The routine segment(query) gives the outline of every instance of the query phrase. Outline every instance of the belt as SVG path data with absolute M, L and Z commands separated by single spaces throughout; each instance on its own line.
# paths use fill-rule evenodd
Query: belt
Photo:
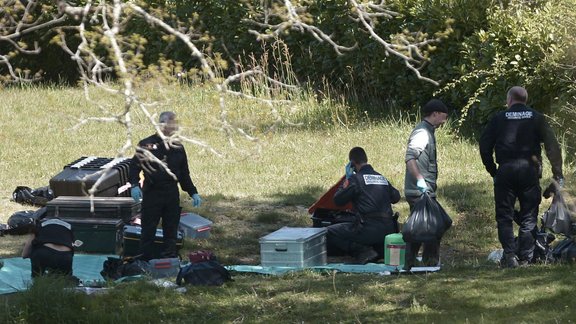
M 362 217 L 362 218 L 367 219 L 371 219 L 380 220 L 386 218 L 390 218 L 392 217 L 388 214 L 384 212 L 376 212 L 372 213 L 363 214 Z

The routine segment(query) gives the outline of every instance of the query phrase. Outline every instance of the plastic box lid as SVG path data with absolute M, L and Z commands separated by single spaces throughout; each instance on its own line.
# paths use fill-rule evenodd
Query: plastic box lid
M 328 230 L 325 228 L 308 228 L 286 227 L 282 227 L 282 228 L 263 237 L 261 237 L 259 241 L 260 243 L 274 241 L 280 241 L 303 242 L 325 234 Z
M 188 227 L 196 229 L 199 228 L 206 227 L 210 227 L 213 223 L 213 222 L 199 215 L 194 213 L 189 212 L 187 213 L 182 213 L 180 219 L 180 225 L 184 225 Z

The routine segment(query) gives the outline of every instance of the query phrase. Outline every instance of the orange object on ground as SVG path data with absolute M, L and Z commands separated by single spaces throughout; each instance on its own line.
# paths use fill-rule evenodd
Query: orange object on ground
M 344 175 L 338 182 L 334 185 L 323 195 L 308 209 L 309 214 L 313 214 L 315 210 L 319 208 L 323 209 L 341 211 L 351 211 L 353 207 L 352 208 L 352 203 L 349 203 L 344 206 L 338 206 L 334 204 L 333 198 L 340 185 L 345 179 Z

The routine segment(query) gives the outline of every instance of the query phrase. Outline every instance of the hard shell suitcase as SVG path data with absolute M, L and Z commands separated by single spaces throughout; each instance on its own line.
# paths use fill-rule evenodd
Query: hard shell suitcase
M 80 252 L 112 254 L 119 254 L 121 251 L 123 221 L 119 219 L 105 219 L 83 218 L 61 218 L 62 220 L 67 222 L 71 225 L 75 240 L 79 240 L 83 242 L 82 246 L 75 247 L 75 251 Z
M 126 197 L 94 197 L 92 200 L 90 197 L 68 196 L 60 196 L 48 202 L 46 206 L 48 217 L 83 218 L 100 218 L 121 219 L 125 222 L 128 222 L 140 212 L 141 202 L 135 202 L 132 198 Z M 92 203 L 94 206 L 93 212 L 91 209 Z
M 128 178 L 130 159 L 126 158 L 109 158 L 89 156 L 90 157 L 82 157 L 65 166 L 62 171 L 50 179 L 49 185 L 53 192 L 55 197 L 62 196 L 88 196 L 88 191 L 103 174 L 102 171 L 110 168 L 99 185 L 97 190 L 94 196 L 111 197 L 119 196 L 118 189 L 128 182 Z M 119 194 L 122 196 L 129 196 L 129 191 Z
M 135 256 L 140 254 L 141 227 L 139 226 L 125 225 L 123 230 L 122 251 L 122 256 Z M 160 258 L 163 250 L 163 233 L 162 229 L 157 229 L 154 243 L 154 247 L 153 256 L 156 258 Z M 181 231 L 178 230 L 176 247 L 179 251 L 183 245 L 183 235 Z

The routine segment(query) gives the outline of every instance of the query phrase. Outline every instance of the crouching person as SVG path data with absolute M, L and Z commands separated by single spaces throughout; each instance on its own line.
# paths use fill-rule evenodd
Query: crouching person
M 356 258 L 356 263 L 363 264 L 376 261 L 379 255 L 373 246 L 382 246 L 386 235 L 397 232 L 397 223 L 393 216 L 391 204 L 400 201 L 400 192 L 394 188 L 386 178 L 374 170 L 368 162 L 367 154 L 362 147 L 354 147 L 349 153 L 349 162 L 346 167 L 346 177 L 333 198 L 336 205 L 343 206 L 351 202 L 357 218 L 354 223 L 341 223 L 328 226 L 327 231 L 327 249 L 328 255 L 338 255 L 345 254 Z
M 22 254 L 23 259 L 30 258 L 31 262 L 32 279 L 33 278 L 47 274 L 58 274 L 68 276 L 72 276 L 72 268 L 74 252 L 74 239 L 70 224 L 54 217 L 50 219 L 46 219 L 38 223 L 25 244 Z

